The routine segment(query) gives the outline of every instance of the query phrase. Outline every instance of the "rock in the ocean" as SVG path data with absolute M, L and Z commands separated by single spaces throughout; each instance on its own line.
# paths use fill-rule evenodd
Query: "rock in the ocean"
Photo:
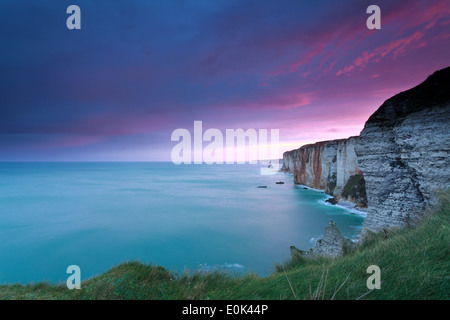
M 331 197 L 333 198 L 326 199 L 325 202 L 327 202 L 333 205 L 336 205 L 338 203 L 338 199 L 335 197 Z

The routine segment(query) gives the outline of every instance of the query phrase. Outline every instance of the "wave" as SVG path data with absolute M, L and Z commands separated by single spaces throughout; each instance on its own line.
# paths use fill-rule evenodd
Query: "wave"
M 351 214 L 360 216 L 365 218 L 367 216 L 367 212 L 360 210 L 357 209 L 355 204 L 349 201 L 339 200 L 337 204 L 333 204 L 326 201 L 334 197 L 327 194 L 326 193 L 327 198 L 318 200 L 319 203 L 326 206 L 337 207 L 345 210 L 349 213 Z
M 316 244 L 318 240 L 322 238 L 322 236 L 318 236 L 320 237 L 312 237 L 308 242 L 312 244 L 313 245 L 315 245 Z
M 205 263 L 206 264 L 199 264 L 198 269 L 198 271 L 203 272 L 225 271 L 229 271 L 240 272 L 244 271 L 246 268 L 245 266 L 238 263 L 225 263 L 221 265 L 214 265 L 210 266 Z
M 324 194 L 325 194 L 325 191 L 323 190 L 313 188 L 305 185 L 297 184 L 294 186 L 297 188 L 303 188 L 301 189 L 308 188 L 306 189 L 310 190 Z

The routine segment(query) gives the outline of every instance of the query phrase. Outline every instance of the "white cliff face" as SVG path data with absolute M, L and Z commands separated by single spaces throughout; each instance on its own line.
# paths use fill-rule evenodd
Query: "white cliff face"
M 342 140 L 338 141 L 336 148 L 336 165 L 335 169 L 336 175 L 336 186 L 334 190 L 334 194 L 341 194 L 350 177 L 356 174 L 361 174 L 357 161 L 357 157 L 355 151 L 355 145 L 359 142 L 359 137 L 351 137 L 343 141 Z
M 304 146 L 300 148 L 283 154 L 283 165 L 282 170 L 290 172 L 294 175 L 294 182 L 314 188 L 324 190 L 331 195 L 358 203 L 361 207 L 365 207 L 365 201 L 364 180 L 360 169 L 357 162 L 357 157 L 355 151 L 355 145 L 359 142 L 359 137 L 350 137 L 352 138 L 320 142 L 313 144 Z
M 299 149 L 283 153 L 283 170 L 294 174 L 294 182 L 323 190 L 332 195 L 356 202 L 363 206 L 367 204 L 367 215 L 364 222 L 362 238 L 367 230 L 376 231 L 386 228 L 401 227 L 418 222 L 427 208 L 438 203 L 437 191 L 450 188 L 450 67 L 436 72 L 421 84 L 389 99 L 368 119 L 360 136 L 347 139 L 320 142 L 304 146 Z M 319 255 L 341 255 L 342 240 L 336 231 L 336 225 L 327 227 L 324 237 L 316 246 L 313 253 Z
M 383 228 L 400 227 L 413 223 L 418 220 L 425 209 L 437 202 L 436 190 L 448 188 L 450 184 L 449 160 L 450 150 L 449 126 L 450 122 L 450 67 L 432 75 L 423 83 L 386 101 L 368 120 L 360 136 L 360 143 L 355 147 L 359 165 L 364 173 L 368 203 L 367 216 L 364 223 L 364 229 L 375 231 Z

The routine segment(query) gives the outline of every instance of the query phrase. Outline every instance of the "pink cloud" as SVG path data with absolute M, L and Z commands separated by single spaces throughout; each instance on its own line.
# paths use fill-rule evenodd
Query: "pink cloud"
M 399 6 L 397 10 L 387 11 L 382 11 L 383 18 L 382 19 L 383 23 L 391 23 L 400 22 L 402 26 L 402 31 L 403 31 L 418 27 L 426 23 L 423 30 L 426 30 L 434 26 L 438 20 L 449 16 L 450 12 L 450 7 L 447 0 L 440 0 L 436 1 L 416 2 L 408 1 L 407 6 Z
M 288 72 L 293 72 L 297 71 L 300 67 L 305 65 L 311 61 L 316 55 L 322 54 L 325 47 L 325 45 L 321 44 L 314 50 L 310 52 L 304 56 L 300 59 L 289 66 L 288 67 Z
M 324 68 L 324 70 L 323 74 L 326 74 L 331 71 L 336 64 L 337 62 L 337 60 L 333 60 L 335 61 L 331 62 L 327 68 Z
M 243 102 L 245 101 L 237 102 L 236 107 L 243 109 L 278 110 L 284 110 L 293 109 L 309 105 L 311 104 L 314 98 L 315 94 L 311 92 L 307 93 L 299 93 L 294 91 L 292 92 L 277 92 L 264 95 L 257 99 L 253 101 Z
M 359 57 L 354 60 L 354 64 L 356 67 L 360 67 L 366 64 L 375 56 L 376 56 L 376 53 L 370 53 L 366 51 L 366 52 L 363 53 L 362 56 Z
M 355 59 L 351 65 L 346 66 L 340 70 L 335 74 L 338 76 L 350 72 L 356 69 L 362 69 L 373 60 L 375 62 L 377 62 L 391 53 L 392 53 L 392 59 L 395 59 L 405 52 L 406 48 L 411 44 L 420 40 L 424 37 L 424 32 L 417 31 L 409 36 L 389 42 L 376 48 L 371 52 L 363 52 L 363 54 Z M 424 42 L 420 43 L 423 44 Z
M 336 75 L 339 76 L 342 74 L 350 72 L 354 70 L 355 66 L 353 65 L 348 65 L 350 66 L 346 66 L 342 69 L 337 72 Z

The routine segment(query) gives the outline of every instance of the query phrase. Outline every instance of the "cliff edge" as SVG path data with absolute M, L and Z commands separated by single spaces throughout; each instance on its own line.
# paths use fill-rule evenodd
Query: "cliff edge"
M 450 139 L 449 135 L 450 117 L 450 67 L 436 72 L 416 87 L 396 95 L 384 102 L 374 114 L 366 122 L 358 143 L 355 147 L 358 165 L 364 174 L 368 205 L 367 216 L 364 222 L 364 230 L 376 231 L 385 228 L 400 227 L 417 222 L 423 210 L 437 203 L 436 190 L 448 188 L 450 184 L 449 175 L 449 169 Z

